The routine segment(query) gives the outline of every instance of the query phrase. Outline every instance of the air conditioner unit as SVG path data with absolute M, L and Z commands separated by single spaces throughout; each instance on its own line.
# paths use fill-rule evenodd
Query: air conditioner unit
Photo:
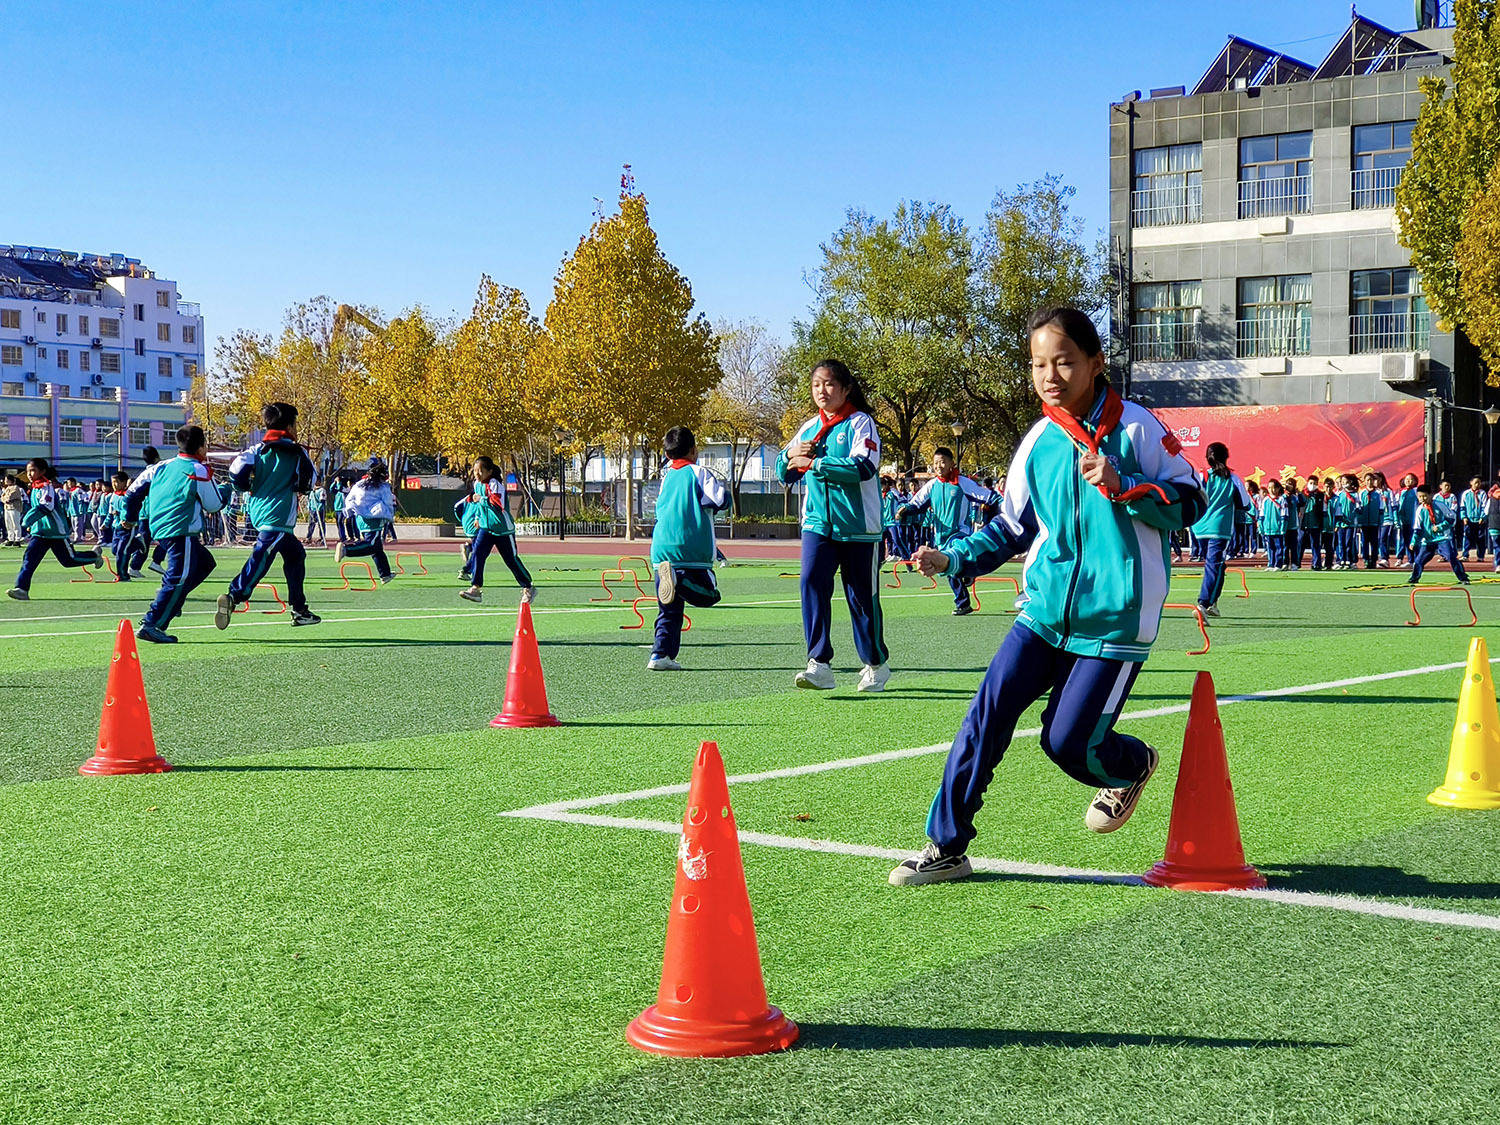
M 25 372 L 24 379 L 29 382 L 37 382 L 37 374 L 34 372 Z
M 97 337 L 91 339 L 91 348 L 102 348 L 102 340 Z
M 104 381 L 103 375 L 95 372 L 91 377 L 92 385 L 97 386 L 103 385 Z
M 23 338 L 23 343 L 26 345 L 34 345 L 36 342 L 36 337 L 29 335 Z
M 1426 360 L 1417 352 L 1382 353 L 1380 374 L 1383 381 L 1390 384 L 1407 384 L 1417 382 L 1424 378 L 1426 373 Z

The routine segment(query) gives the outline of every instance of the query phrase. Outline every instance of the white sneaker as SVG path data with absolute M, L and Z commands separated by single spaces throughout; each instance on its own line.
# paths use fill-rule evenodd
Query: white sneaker
M 865 665 L 862 670 L 859 682 L 856 690 L 862 692 L 880 692 L 888 681 L 892 672 L 886 663 L 878 666 Z
M 520 601 L 525 604 L 534 604 L 537 594 L 537 588 L 533 585 L 528 585 L 523 590 L 521 594 Z
M 794 682 L 797 687 L 821 690 L 828 690 L 835 687 L 835 680 L 829 664 L 813 660 L 809 660 L 807 668 L 803 671 L 796 674 Z
M 476 603 L 482 603 L 482 589 L 470 586 L 472 587 L 459 592 L 460 598 Z
M 656 566 L 657 588 L 657 599 L 660 605 L 670 605 L 676 598 L 675 575 L 670 560 L 664 560 Z
M 1205 614 L 1211 617 L 1220 617 L 1221 615 L 1216 603 L 1214 603 L 1205 607 L 1202 607 Z
M 344 560 L 346 552 L 346 546 L 342 541 L 335 546 L 333 556 L 336 564 L 340 563 Z
M 647 669 L 653 671 L 683 671 L 683 666 L 674 659 L 669 657 L 653 655 L 648 661 Z
M 1100 833 L 1112 832 L 1123 826 L 1132 814 L 1144 787 L 1154 773 L 1159 763 L 1159 755 L 1155 748 L 1148 746 L 1148 768 L 1144 777 L 1131 785 L 1121 788 L 1101 788 L 1085 813 L 1085 825 L 1089 830 Z

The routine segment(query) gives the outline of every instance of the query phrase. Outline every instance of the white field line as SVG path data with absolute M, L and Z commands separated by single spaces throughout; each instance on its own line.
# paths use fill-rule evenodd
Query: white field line
M 950 742 L 731 776 L 727 780 L 732 784 L 749 784 L 944 753 L 951 748 Z M 1219 697 L 1219 707 L 1319 692 L 1326 690 L 1466 668 L 1466 662 L 1461 661 L 1310 684 L 1291 686 L 1247 694 Z M 507 812 L 500 815 L 542 817 L 548 814 L 623 803 L 651 798 L 685 794 L 689 787 L 686 782 L 644 789 L 547 803 Z M 1118 721 L 1136 720 L 1185 713 L 1190 709 L 1190 702 L 1125 712 Z M 1016 731 L 1014 738 L 1037 737 L 1042 729 L 1035 727 Z M 1499 655 L 1489 662 L 1500 662 Z

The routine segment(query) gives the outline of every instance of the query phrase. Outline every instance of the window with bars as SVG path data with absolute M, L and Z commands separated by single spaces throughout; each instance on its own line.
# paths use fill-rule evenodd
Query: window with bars
M 1134 155 L 1132 194 L 1132 223 L 1137 226 L 1154 226 L 1199 222 L 1202 218 L 1202 146 L 1199 142 L 1137 150 Z
M 1354 209 L 1393 207 L 1395 203 L 1395 189 L 1411 156 L 1414 121 L 1405 121 L 1354 127 L 1351 180 L 1351 204 Z
M 106 373 L 120 373 L 122 369 L 122 362 L 120 352 L 105 352 L 100 354 L 99 371 Z
M 83 442 L 83 419 L 76 417 L 61 417 L 59 421 L 58 434 L 60 443 L 78 444 Z
M 78 356 L 79 362 L 78 369 L 83 372 L 87 372 L 91 370 L 92 362 L 92 356 L 90 352 L 81 350 Z
M 1355 271 L 1351 274 L 1351 308 L 1350 349 L 1353 354 L 1427 350 L 1430 340 L 1430 315 L 1421 292 L 1420 277 L 1412 267 L 1379 270 Z
M 128 443 L 133 446 L 143 446 L 151 444 L 151 431 L 149 422 L 131 421 L 128 427 Z
M 138 391 L 143 391 L 146 389 L 147 377 L 145 372 L 136 372 L 134 377 L 135 389 Z
M 49 421 L 46 417 L 27 417 L 25 425 L 25 441 L 32 443 L 49 443 L 51 435 Z
M 1240 279 L 1237 324 L 1237 354 L 1241 357 L 1273 357 L 1310 355 L 1312 279 L 1310 275 L 1285 275 Z
M 173 373 L 173 362 L 171 357 L 158 357 L 158 375 L 164 377 L 171 377 Z
M 121 321 L 117 318 L 99 317 L 99 335 L 103 338 L 119 338 L 121 334 Z
M 56 367 L 61 370 L 66 370 L 70 368 L 70 357 L 71 353 L 65 349 L 58 349 L 56 353 Z
M 1138 284 L 1135 288 L 1135 316 L 1132 328 L 1132 353 L 1134 359 L 1144 361 L 1175 361 L 1197 359 L 1202 285 L 1201 280 Z
M 19 366 L 23 363 L 23 353 L 21 345 L 0 345 L 0 365 Z
M 1300 132 L 1244 138 L 1240 141 L 1239 198 L 1239 218 L 1249 218 L 1307 212 L 1310 208 L 1310 179 L 1312 148 L 1312 132 Z

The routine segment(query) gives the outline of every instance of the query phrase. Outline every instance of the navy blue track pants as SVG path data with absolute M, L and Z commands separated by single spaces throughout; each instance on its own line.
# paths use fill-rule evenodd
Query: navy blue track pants
M 831 604 L 836 571 L 841 578 L 852 621 L 856 652 L 863 663 L 876 666 L 886 663 L 889 654 L 883 638 L 883 620 L 879 603 L 879 582 L 878 542 L 840 541 L 804 531 L 801 542 L 801 603 L 808 658 L 823 663 L 831 662 L 833 654 L 831 638 Z
M 275 557 L 280 555 L 287 588 L 286 600 L 294 611 L 305 613 L 308 609 L 305 592 L 305 550 L 294 531 L 265 530 L 258 534 L 246 564 L 231 583 L 229 593 L 236 603 L 250 601 L 256 584 L 264 580 Z
M 704 608 L 716 605 L 723 595 L 717 588 L 714 574 L 711 568 L 697 567 L 673 567 L 676 595 L 672 602 L 658 606 L 652 655 L 675 659 L 680 650 L 681 635 L 686 604 Z
M 165 575 L 156 596 L 143 618 L 143 624 L 164 630 L 182 610 L 186 596 L 201 584 L 215 568 L 216 562 L 209 550 L 203 546 L 197 535 L 168 538 L 161 542 L 165 549 Z

